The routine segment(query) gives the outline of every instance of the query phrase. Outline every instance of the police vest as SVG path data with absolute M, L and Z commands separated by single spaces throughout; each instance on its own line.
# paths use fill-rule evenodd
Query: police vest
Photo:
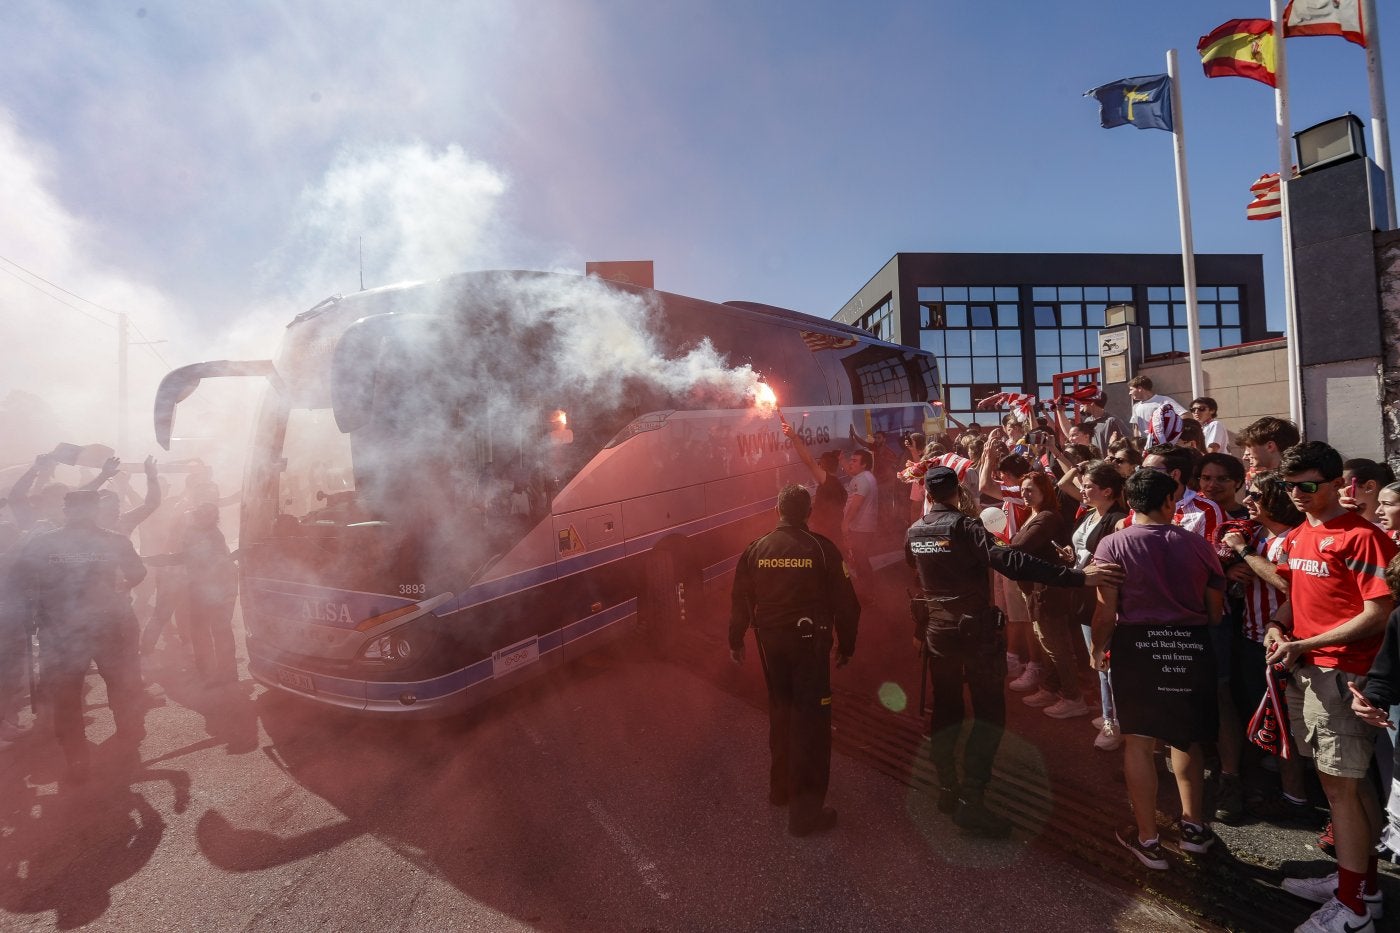
M 975 521 L 958 511 L 936 507 L 909 528 L 906 538 L 926 597 L 955 600 L 963 612 L 980 612 L 991 605 L 987 558 L 973 543 L 960 525 Z

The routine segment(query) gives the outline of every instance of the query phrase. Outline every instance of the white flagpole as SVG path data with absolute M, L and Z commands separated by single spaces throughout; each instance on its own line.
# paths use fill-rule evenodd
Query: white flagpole
M 1376 16 L 1376 0 L 1362 0 L 1362 22 L 1366 43 L 1366 53 L 1372 117 L 1372 137 L 1376 164 L 1384 173 L 1388 215 L 1383 222 L 1383 229 L 1393 229 L 1397 226 L 1395 185 L 1390 164 L 1387 105 L 1386 105 L 1380 46 L 1380 32 Z
M 1276 84 L 1275 89 L 1277 141 L 1279 154 L 1285 314 L 1286 356 L 1289 376 L 1288 387 L 1290 420 L 1303 432 L 1304 428 L 1297 318 L 1292 257 L 1292 240 L 1288 188 L 1292 178 L 1291 137 L 1287 94 L 1286 53 L 1282 0 L 1271 0 L 1271 10 L 1274 27 L 1276 58 Z
M 1188 342 L 1192 399 L 1202 397 L 1204 393 L 1201 356 L 1197 286 L 1188 183 L 1186 167 L 1183 109 L 1177 62 L 1177 49 L 1169 49 L 1166 54 L 1168 74 L 1171 85 L 1174 148 L 1184 286 L 1187 308 Z

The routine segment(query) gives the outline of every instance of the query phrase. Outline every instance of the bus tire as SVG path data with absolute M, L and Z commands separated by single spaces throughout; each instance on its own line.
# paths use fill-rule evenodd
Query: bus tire
M 644 564 L 644 577 L 641 590 L 640 613 L 641 629 L 651 638 L 659 638 L 680 628 L 684 617 L 680 555 L 669 549 L 657 549 L 650 554 Z

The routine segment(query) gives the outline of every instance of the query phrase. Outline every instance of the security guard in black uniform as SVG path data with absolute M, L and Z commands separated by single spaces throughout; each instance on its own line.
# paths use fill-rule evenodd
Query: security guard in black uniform
M 800 837 L 834 827 L 837 811 L 823 806 L 829 779 L 831 731 L 830 655 L 835 634 L 838 667 L 843 667 L 854 653 L 860 606 L 839 551 L 829 539 L 806 529 L 812 498 L 803 486 L 787 485 L 778 497 L 779 522 L 774 531 L 751 543 L 736 567 L 729 638 L 732 659 L 737 663 L 744 659 L 744 631 L 753 626 L 770 699 L 770 803 L 789 806 L 789 832 Z
M 1012 579 L 1059 586 L 1114 585 L 1123 578 L 1117 566 L 1091 564 L 1086 572 L 1051 563 L 995 543 L 979 521 L 957 510 L 959 484 L 955 471 L 935 466 L 923 478 L 931 510 L 907 530 L 907 549 L 919 575 L 923 596 L 912 601 L 916 638 L 927 649 L 932 676 L 931 755 L 941 786 L 937 807 L 944 813 L 954 813 L 955 824 L 969 833 L 1000 838 L 1010 833 L 1010 822 L 984 808 L 984 796 L 1005 723 L 1006 642 L 1002 612 L 993 605 L 988 567 Z M 959 782 L 954 752 L 964 719 L 963 693 L 965 683 L 970 694 L 974 721 L 966 743 L 963 779 Z

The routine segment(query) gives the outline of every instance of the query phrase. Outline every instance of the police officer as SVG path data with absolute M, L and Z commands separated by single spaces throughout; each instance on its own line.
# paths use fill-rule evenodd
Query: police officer
M 137 634 L 128 591 L 144 578 L 146 570 L 129 539 L 118 533 L 102 530 L 97 524 L 98 492 L 77 490 L 64 496 L 64 527 L 32 539 L 23 547 L 12 571 L 12 581 L 27 598 L 39 636 L 42 690 L 53 708 L 55 732 L 67 758 L 70 778 L 78 782 L 87 776 L 88 752 L 82 715 L 83 682 L 89 666 L 95 661 L 106 685 L 119 739 L 128 744 L 138 743 L 144 735 Z
M 831 732 L 830 657 L 834 635 L 837 650 L 836 667 L 844 667 L 854 652 L 860 607 L 847 570 L 834 543 L 806 528 L 812 501 L 806 488 L 793 484 L 783 488 L 778 497 L 779 522 L 774 531 L 754 541 L 743 554 L 736 569 L 729 636 L 731 657 L 737 664 L 744 659 L 744 632 L 752 625 L 769 693 L 771 767 L 769 801 L 776 806 L 789 805 L 789 833 L 800 837 L 830 829 L 836 824 L 836 810 L 824 806 L 829 777 Z
M 959 481 L 955 472 L 946 467 L 932 467 L 923 478 L 931 510 L 907 530 L 907 548 L 916 567 L 924 596 L 913 603 L 916 639 L 927 650 L 932 677 L 931 755 L 940 783 L 938 806 L 943 813 L 953 813 L 955 823 L 967 833 L 1002 838 L 1010 833 L 1010 822 L 986 809 L 984 796 L 1005 723 L 1004 679 L 1006 674 L 1004 620 L 992 602 L 988 567 L 1010 578 L 1057 586 L 1114 585 L 1123 578 L 1117 566 L 1091 564 L 1085 572 L 1051 563 L 995 543 L 980 522 L 958 510 Z M 970 694 L 974 721 L 966 743 L 962 782 L 958 780 L 955 750 L 964 717 L 963 692 L 965 683 Z

